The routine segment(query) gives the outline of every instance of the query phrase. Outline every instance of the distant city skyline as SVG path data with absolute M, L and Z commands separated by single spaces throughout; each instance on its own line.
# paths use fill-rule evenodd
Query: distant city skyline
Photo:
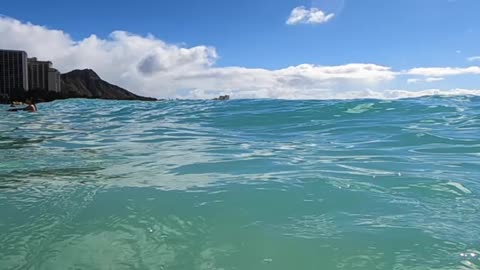
M 29 57 L 28 52 L 21 50 L 4 49 L 0 47 L 0 100 L 8 100 L 22 95 L 24 91 L 37 90 L 60 92 L 61 90 L 61 80 L 60 73 L 57 69 L 53 68 L 53 63 L 50 61 L 41 61 L 36 57 Z
M 139 94 L 164 98 L 213 98 L 226 93 L 235 98 L 280 98 L 293 99 L 316 98 L 320 99 L 369 97 L 378 98 L 393 98 L 435 93 L 450 94 L 457 93 L 480 94 L 480 18 L 477 14 L 480 9 L 480 2 L 473 0 L 425 0 L 383 1 L 379 0 L 359 1 L 348 0 L 280 1 L 229 1 L 211 0 L 205 1 L 169 0 L 156 3 L 145 0 L 117 3 L 87 0 L 80 8 L 69 3 L 51 1 L 46 3 L 28 1 L 20 3 L 12 2 L 3 3 L 0 20 L 0 48 L 24 50 L 45 59 L 52 60 L 62 73 L 74 69 L 91 68 L 108 80 Z

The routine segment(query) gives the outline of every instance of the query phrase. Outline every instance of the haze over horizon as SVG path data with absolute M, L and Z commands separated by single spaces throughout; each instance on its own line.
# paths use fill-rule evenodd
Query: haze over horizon
M 239 2 L 205 1 L 164 1 L 157 3 L 144 0 L 113 5 L 110 1 L 88 1 L 80 7 L 70 8 L 70 4 L 53 1 L 42 3 L 31 1 L 24 3 L 6 2 L 2 7 L 0 21 L 0 48 L 25 50 L 32 56 L 53 61 L 60 71 L 65 72 L 75 69 L 92 68 L 103 78 L 138 94 L 162 98 L 211 98 L 225 93 L 237 98 L 328 99 L 412 97 L 429 94 L 465 94 L 480 95 L 480 65 L 479 33 L 480 19 L 476 11 L 480 10 L 480 2 L 472 0 L 455 0 L 389 1 L 388 5 L 379 0 L 356 2 L 348 0 L 283 1 L 279 3 L 270 0 L 257 2 L 251 0 Z

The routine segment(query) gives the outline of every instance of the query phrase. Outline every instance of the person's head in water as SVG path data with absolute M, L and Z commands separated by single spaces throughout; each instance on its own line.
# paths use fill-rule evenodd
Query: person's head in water
M 37 111 L 37 106 L 36 106 L 33 98 L 32 97 L 28 97 L 25 101 L 25 102 L 27 105 L 27 107 L 25 109 L 26 111 L 35 112 Z

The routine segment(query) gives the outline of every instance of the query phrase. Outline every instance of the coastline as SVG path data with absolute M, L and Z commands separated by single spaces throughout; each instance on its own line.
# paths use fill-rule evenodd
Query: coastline
M 45 89 L 31 89 L 27 91 L 20 89 L 22 90 L 11 91 L 11 96 L 0 98 L 0 103 L 8 104 L 14 101 L 24 101 L 28 98 L 33 99 L 36 103 L 49 102 L 56 100 L 70 99 L 75 98 L 95 99 L 118 100 L 158 101 L 156 98 L 140 96 L 131 92 L 130 91 L 101 79 L 92 69 L 86 69 L 82 70 L 75 70 L 61 75 L 61 89 L 59 92 L 49 91 Z

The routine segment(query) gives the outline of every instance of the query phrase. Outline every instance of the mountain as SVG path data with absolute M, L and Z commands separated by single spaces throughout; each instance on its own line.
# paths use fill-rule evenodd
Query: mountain
M 61 95 L 66 98 L 94 98 L 103 99 L 126 100 L 154 101 L 157 99 L 136 95 L 118 86 L 109 83 L 103 80 L 91 69 L 85 69 L 83 70 L 75 70 L 61 75 Z

